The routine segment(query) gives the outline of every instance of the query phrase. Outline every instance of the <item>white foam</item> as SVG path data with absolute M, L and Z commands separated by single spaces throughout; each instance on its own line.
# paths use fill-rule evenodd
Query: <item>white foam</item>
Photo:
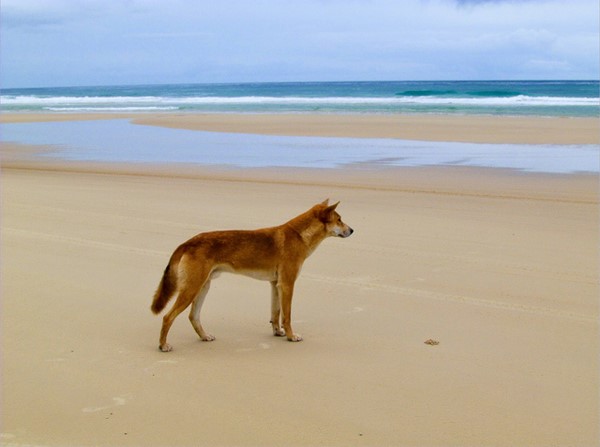
M 140 106 L 129 106 L 125 107 L 44 107 L 43 109 L 48 111 L 63 112 L 133 112 L 141 112 L 164 111 L 179 110 L 179 107 L 174 106 L 160 107 L 156 107 L 150 106 L 146 107 Z
M 102 107 L 101 110 L 110 110 L 106 106 L 111 106 L 115 110 L 172 110 L 184 105 L 304 105 L 324 106 L 331 105 L 370 105 L 389 106 L 406 104 L 431 105 L 509 106 L 600 106 L 600 99 L 593 97 L 559 97 L 518 95 L 510 97 L 465 97 L 419 96 L 370 97 L 297 97 L 251 96 L 226 97 L 216 96 L 177 97 L 147 96 L 117 96 L 107 97 L 91 96 L 73 97 L 61 96 L 51 97 L 29 96 L 1 96 L 0 101 L 3 105 L 14 107 L 19 106 L 23 107 L 30 106 L 46 107 L 47 110 L 70 110 L 74 111 L 89 110 L 95 106 Z
M 160 101 L 161 97 L 148 96 L 144 97 L 122 96 L 112 96 L 108 97 L 88 96 L 77 97 L 65 96 L 0 96 L 0 102 L 5 105 L 50 105 L 73 104 L 83 103 L 88 104 L 102 104 L 125 103 L 155 103 Z

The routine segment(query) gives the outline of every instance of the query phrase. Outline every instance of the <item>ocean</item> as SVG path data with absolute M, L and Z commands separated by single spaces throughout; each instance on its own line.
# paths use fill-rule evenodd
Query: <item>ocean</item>
M 516 116 L 550 116 L 595 117 L 600 115 L 600 89 L 598 80 L 584 81 L 440 81 L 336 82 L 250 83 L 71 87 L 4 89 L 0 90 L 0 110 L 4 112 L 171 112 L 242 113 L 363 113 L 396 114 L 407 113 L 511 115 Z

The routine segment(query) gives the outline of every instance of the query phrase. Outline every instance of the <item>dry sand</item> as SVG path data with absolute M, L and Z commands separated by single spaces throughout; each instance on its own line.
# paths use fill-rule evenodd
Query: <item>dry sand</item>
M 279 171 L 95 165 L 39 161 L 19 148 L 2 147 L 2 423 L 0 441 L 3 445 L 209 445 L 256 445 L 565 446 L 596 446 L 599 438 L 598 369 L 598 189 L 595 175 L 525 175 L 497 170 L 433 169 Z M 157 351 L 160 320 L 149 311 L 151 297 L 173 248 L 191 235 L 208 229 L 253 228 L 278 224 L 327 197 L 341 201 L 339 211 L 356 232 L 350 239 L 328 239 L 307 261 L 297 285 L 293 311 L 294 327 L 306 340 L 296 344 L 271 336 L 269 321 L 269 284 L 227 274 L 214 282 L 202 313 L 205 327 L 218 338 L 212 343 L 199 342 L 185 314 L 177 319 L 169 336 L 175 350 L 167 354 Z
M 284 114 L 178 114 L 174 113 L 160 114 L 46 114 L 6 113 L 0 115 L 0 123 L 129 118 L 139 124 L 208 131 L 283 135 L 348 137 L 371 138 L 396 138 L 413 140 L 491 143 L 555 144 L 598 144 L 600 137 L 600 121 L 595 118 L 498 117 L 494 116 L 428 115 Z

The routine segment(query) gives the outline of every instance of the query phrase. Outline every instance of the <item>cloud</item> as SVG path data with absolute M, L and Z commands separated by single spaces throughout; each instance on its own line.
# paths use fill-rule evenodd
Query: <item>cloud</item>
M 549 1 L 547 0 L 453 0 L 457 3 L 463 5 L 480 5 L 492 3 L 519 3 L 532 2 L 530 3 L 538 2 Z
M 46 85 L 51 81 L 57 84 L 82 84 L 317 80 L 406 79 L 574 78 L 596 78 L 598 71 L 598 0 L 572 0 L 567 5 L 561 0 L 380 0 L 254 0 L 231 0 L 219 2 L 204 0 L 110 0 L 2 0 L 0 34 L 0 77 L 4 85 Z

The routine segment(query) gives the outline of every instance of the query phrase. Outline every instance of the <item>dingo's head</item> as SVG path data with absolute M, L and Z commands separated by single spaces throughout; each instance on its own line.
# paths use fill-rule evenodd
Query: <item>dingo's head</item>
M 343 222 L 340 215 L 335 210 L 340 202 L 338 202 L 332 205 L 328 205 L 328 199 L 321 204 L 323 207 L 319 214 L 320 219 L 325 225 L 326 231 L 328 236 L 333 236 L 345 238 L 351 235 L 354 230 Z

